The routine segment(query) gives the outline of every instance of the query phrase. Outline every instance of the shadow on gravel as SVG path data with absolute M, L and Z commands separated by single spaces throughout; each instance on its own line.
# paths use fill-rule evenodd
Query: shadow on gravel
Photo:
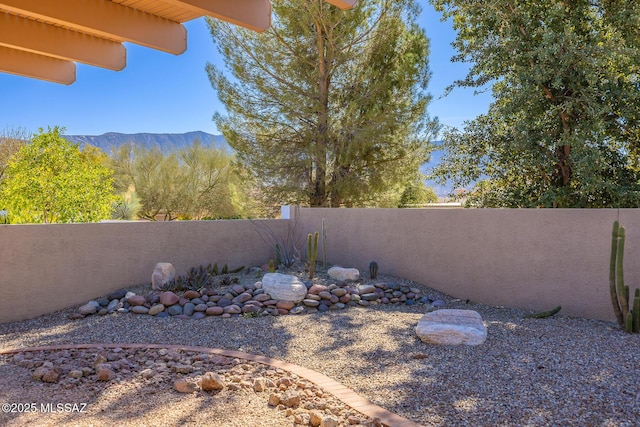
M 552 425 L 575 426 L 632 426 L 640 419 L 640 380 L 640 336 L 622 333 L 613 323 L 558 316 L 546 319 L 523 319 L 523 311 L 456 302 L 446 308 L 467 308 L 480 312 L 488 328 L 488 340 L 480 346 L 440 346 L 422 343 L 415 334 L 415 326 L 427 307 L 402 305 L 367 308 L 354 307 L 344 311 L 309 315 L 308 320 L 322 324 L 323 343 L 316 351 L 316 356 L 330 358 L 339 351 L 350 356 L 348 366 L 335 366 L 323 372 L 387 410 L 428 426 L 543 426 Z M 400 326 L 393 316 L 400 316 L 403 322 Z
M 15 342 L 32 345 L 93 342 L 98 343 L 123 343 L 136 342 L 187 345 L 231 349 L 276 358 L 317 370 L 338 381 L 387 410 L 427 426 L 614 426 L 634 426 L 640 418 L 640 335 L 624 334 L 612 323 L 558 316 L 546 319 L 522 319 L 522 311 L 449 300 L 446 308 L 474 309 L 481 314 L 488 329 L 488 340 L 480 346 L 439 346 L 422 343 L 415 334 L 415 326 L 428 307 L 424 305 L 389 305 L 366 308 L 355 307 L 333 312 L 294 316 L 220 319 L 211 317 L 200 320 L 158 319 L 148 316 L 116 315 L 70 323 L 62 313 L 45 317 L 47 323 L 27 321 L 0 326 L 0 338 L 5 345 Z M 131 389 L 123 393 L 109 408 L 126 420 L 128 411 L 137 411 L 128 405 L 138 391 Z M 216 407 L 215 399 L 205 400 L 193 410 Z M 31 341 L 20 337 L 27 332 L 40 334 Z M 186 413 L 182 421 L 187 425 L 190 419 Z M 313 354 L 304 353 L 313 347 Z

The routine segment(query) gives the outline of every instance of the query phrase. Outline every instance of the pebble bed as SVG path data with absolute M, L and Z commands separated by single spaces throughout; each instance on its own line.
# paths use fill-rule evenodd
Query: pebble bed
M 105 297 L 90 301 L 79 308 L 77 313 L 71 315 L 71 319 L 80 319 L 92 314 L 131 313 L 163 317 L 202 319 L 208 316 L 220 316 L 226 318 L 241 315 L 249 316 L 280 315 L 323 312 L 344 309 L 348 306 L 397 303 L 409 305 L 418 304 L 427 304 L 432 308 L 445 306 L 444 301 L 431 295 L 423 296 L 419 288 L 407 286 L 394 281 L 388 283 L 377 281 L 367 284 L 356 284 L 349 282 L 343 282 L 324 284 L 322 279 L 306 282 L 307 293 L 303 300 L 298 303 L 273 298 L 263 290 L 261 282 L 239 284 L 221 289 L 204 288 L 197 290 L 189 290 L 177 293 L 172 291 L 152 292 L 145 296 L 124 289 L 111 293 Z
M 174 391 L 174 400 L 184 401 L 186 396 L 193 398 L 237 401 L 226 410 L 226 417 L 206 415 L 203 419 L 190 419 L 196 425 L 227 425 L 238 409 L 247 410 L 246 406 L 239 407 L 237 400 L 258 403 L 260 425 L 303 425 L 380 427 L 379 420 L 367 417 L 355 411 L 317 385 L 292 373 L 263 364 L 232 357 L 176 349 L 154 348 L 143 349 L 98 347 L 90 349 L 42 350 L 18 352 L 9 358 L 9 363 L 28 371 L 22 378 L 23 384 L 40 390 L 20 402 L 40 401 L 61 408 L 47 417 L 46 424 L 83 423 L 84 413 L 91 413 L 94 418 L 98 408 L 107 408 L 101 398 L 107 385 L 125 383 L 129 389 L 134 385 L 138 390 L 137 397 Z M 39 412 L 43 410 L 38 406 L 38 410 L 0 414 L 0 424 L 5 425 L 44 425 Z M 159 414 L 133 422 L 142 425 L 167 425 L 165 418 Z M 149 397 L 142 397 L 142 401 L 131 402 L 132 396 L 128 396 L 128 407 L 136 406 L 136 413 L 143 413 Z M 255 423 L 256 419 L 249 419 L 240 420 L 245 426 Z M 120 408 L 126 417 L 130 408 Z M 71 405 L 68 411 L 64 411 L 65 405 Z M 50 387 L 56 387 L 56 392 L 52 393 Z M 108 422 L 105 415 L 101 422 Z
M 415 326 L 425 312 L 436 308 L 429 303 L 347 304 L 346 309 L 337 309 L 300 316 L 265 315 L 253 318 L 239 314 L 228 317 L 208 315 L 199 320 L 118 313 L 88 316 L 75 322 L 68 319 L 78 312 L 75 308 L 24 321 L 0 325 L 0 346 L 12 348 L 54 344 L 103 343 L 156 343 L 200 346 L 244 351 L 294 363 L 323 373 L 387 410 L 426 426 L 637 426 L 640 419 L 640 335 L 623 333 L 616 323 L 563 316 L 562 312 L 545 320 L 523 318 L 528 312 L 510 308 L 489 306 L 452 298 L 426 286 L 383 275 L 378 282 L 419 289 L 420 295 L 443 301 L 445 308 L 471 309 L 480 313 L 488 330 L 487 342 L 478 346 L 439 346 L 423 343 L 415 335 Z M 13 364 L 8 356 L 0 356 L 0 375 Z M 0 398 L 11 399 L 10 391 L 1 390 Z M 279 425 L 292 425 L 293 419 L 287 417 L 287 422 Z

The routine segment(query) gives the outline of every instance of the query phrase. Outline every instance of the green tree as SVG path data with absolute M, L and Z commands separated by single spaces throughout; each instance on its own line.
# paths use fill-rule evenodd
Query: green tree
M 426 185 L 422 179 L 418 179 L 406 187 L 405 188 L 401 195 L 401 196 L 397 206 L 402 208 L 423 205 L 429 203 L 435 203 L 437 200 L 437 196 L 433 188 Z
M 453 60 L 472 63 L 468 77 L 455 85 L 485 89 L 490 85 L 495 99 L 487 113 L 466 124 L 463 131 L 450 130 L 444 134 L 446 153 L 443 163 L 434 173 L 441 178 L 453 181 L 454 187 L 468 186 L 477 181 L 482 181 L 472 193 L 466 195 L 470 205 L 494 207 L 596 207 L 639 206 L 637 154 L 640 147 L 640 38 L 637 29 L 640 24 L 640 4 L 630 0 L 581 0 L 571 1 L 489 0 L 482 2 L 459 0 L 430 0 L 436 8 L 452 19 L 458 34 L 454 44 L 459 53 Z
M 213 219 L 243 216 L 248 214 L 242 207 L 240 186 L 241 182 L 232 164 L 233 157 L 223 150 L 204 147 L 198 141 L 179 152 L 182 166 L 180 193 L 182 201 L 181 213 L 187 219 Z
M 163 216 L 165 220 L 172 220 L 178 218 L 179 208 L 179 162 L 176 153 L 164 154 L 159 146 L 148 149 L 131 143 L 121 145 L 113 149 L 111 157 L 111 166 L 114 172 L 116 190 L 120 193 L 127 192 L 132 184 L 135 192 L 140 199 L 142 206 L 139 216 L 151 220 L 156 220 L 158 216 Z
M 372 205 L 391 188 L 403 188 L 418 176 L 419 168 L 428 158 L 429 140 L 438 124 L 425 113 L 431 98 L 426 89 L 430 74 L 428 68 L 429 42 L 424 32 L 415 22 L 420 10 L 414 0 L 380 0 L 362 1 L 352 10 L 342 11 L 320 0 L 274 0 L 273 5 L 274 18 L 270 30 L 259 34 L 212 19 L 208 20 L 213 40 L 224 59 L 228 73 L 212 64 L 207 66 L 210 81 L 227 110 L 228 115 L 216 114 L 214 120 L 228 142 L 237 152 L 237 158 L 245 173 L 260 185 L 260 191 L 270 204 L 293 203 L 314 206 L 336 206 Z
M 131 185 L 143 205 L 139 216 L 153 220 L 162 215 L 165 220 L 184 219 L 212 219 L 247 216 L 251 214 L 247 207 L 242 184 L 233 165 L 233 156 L 220 149 L 202 146 L 197 140 L 194 144 L 177 152 L 165 153 L 158 147 L 148 149 L 131 144 L 124 144 L 114 149 L 111 160 L 115 175 L 116 189 L 120 192 L 131 191 Z
M 50 223 L 93 222 L 109 218 L 111 204 L 113 200 L 111 170 L 103 166 L 96 156 L 83 154 L 79 147 L 61 137 L 59 128 L 55 127 L 44 132 L 41 128 L 30 142 L 22 146 L 9 162 L 5 172 L 5 176 L 0 185 L 0 205 L 8 212 L 8 218 L 11 223 Z
M 8 129 L 0 133 L 0 180 L 2 180 L 5 171 L 11 159 L 30 138 L 30 137 L 27 131 L 20 129 Z

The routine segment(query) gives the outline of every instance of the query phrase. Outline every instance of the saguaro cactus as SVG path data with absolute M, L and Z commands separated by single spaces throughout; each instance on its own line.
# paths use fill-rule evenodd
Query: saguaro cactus
M 640 289 L 635 290 L 633 305 L 631 311 L 629 301 L 629 286 L 624 284 L 624 272 L 623 268 L 624 256 L 625 232 L 624 227 L 619 226 L 619 222 L 615 221 L 613 225 L 611 249 L 610 268 L 610 291 L 611 299 L 616 319 L 620 326 L 624 328 L 626 332 L 630 332 L 636 333 L 640 332 Z

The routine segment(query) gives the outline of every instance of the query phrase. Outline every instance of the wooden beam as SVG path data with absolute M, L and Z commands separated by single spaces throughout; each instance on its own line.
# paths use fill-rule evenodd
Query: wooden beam
M 75 64 L 72 62 L 13 49 L 0 46 L 0 71 L 12 74 L 54 82 L 68 85 L 74 82 L 76 78 L 76 71 Z
M 130 42 L 155 49 L 175 54 L 183 53 L 186 49 L 186 30 L 184 25 L 106 0 L 0 0 L 0 10 L 59 25 L 78 31 L 120 42 Z
M 269 0 L 164 0 L 165 2 L 191 10 L 199 14 L 214 17 L 227 22 L 259 32 L 263 32 L 269 28 L 271 24 L 271 4 Z
M 122 70 L 126 64 L 126 52 L 124 46 L 120 43 L 103 39 L 54 26 L 9 14 L 0 12 L 0 46 L 31 52 L 66 60 L 75 61 L 114 70 Z
M 357 0 L 324 0 L 331 4 L 338 7 L 339 8 L 344 10 L 349 9 L 354 7 L 357 2 Z

